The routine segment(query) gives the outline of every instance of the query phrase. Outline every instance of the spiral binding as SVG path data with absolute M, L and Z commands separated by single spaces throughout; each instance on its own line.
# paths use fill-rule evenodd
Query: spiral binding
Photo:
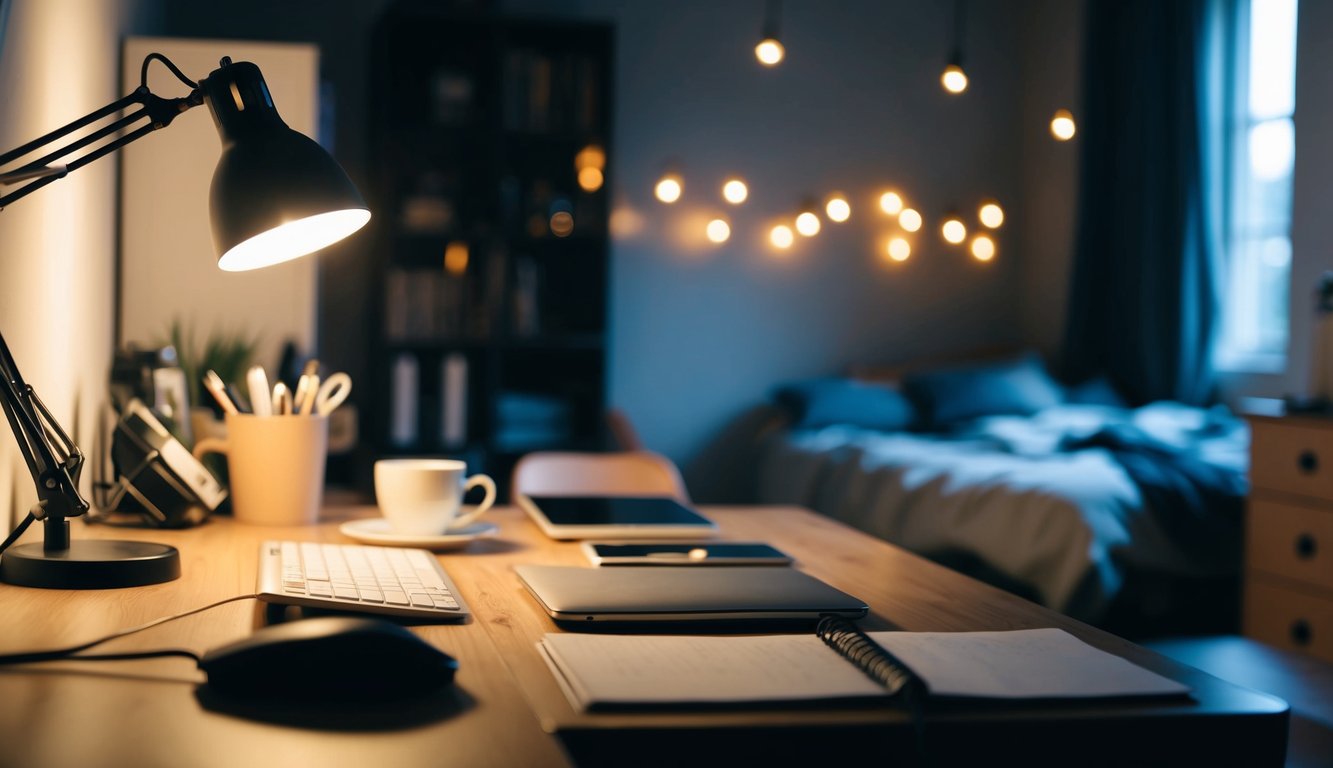
M 925 682 L 914 674 L 908 667 L 847 620 L 834 616 L 821 617 L 816 629 L 817 636 L 873 679 L 883 685 L 892 696 L 903 692 L 924 694 L 929 692 Z
M 930 763 L 925 734 L 925 701 L 929 691 L 927 684 L 906 665 L 869 637 L 855 625 L 845 619 L 835 616 L 823 616 L 817 624 L 816 633 L 820 639 L 886 689 L 891 696 L 900 696 L 911 716 L 915 737 L 917 764 L 924 766 Z

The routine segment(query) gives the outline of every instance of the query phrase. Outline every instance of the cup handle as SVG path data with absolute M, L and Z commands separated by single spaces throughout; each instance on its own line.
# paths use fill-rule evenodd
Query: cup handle
M 225 439 L 213 437 L 208 437 L 198 441 L 193 449 L 192 454 L 196 459 L 201 460 L 205 454 L 212 453 L 227 454 L 229 446 Z
M 476 520 L 494 504 L 497 494 L 496 486 L 492 478 L 483 474 L 478 474 L 467 478 L 463 490 L 464 494 L 473 487 L 482 486 L 485 490 L 485 498 L 475 509 L 467 513 L 456 517 L 450 526 L 452 528 L 462 527 L 470 524 Z

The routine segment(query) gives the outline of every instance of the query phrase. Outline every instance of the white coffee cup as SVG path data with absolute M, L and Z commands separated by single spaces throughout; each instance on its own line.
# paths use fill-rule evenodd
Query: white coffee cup
M 392 529 L 401 534 L 421 536 L 441 535 L 453 529 L 460 529 L 474 522 L 494 504 L 497 494 L 494 480 L 485 474 L 466 476 L 466 462 L 446 459 L 383 459 L 374 463 L 374 481 L 377 504 Z M 477 485 L 485 488 L 485 497 L 479 505 L 465 511 L 462 502 L 466 492 Z

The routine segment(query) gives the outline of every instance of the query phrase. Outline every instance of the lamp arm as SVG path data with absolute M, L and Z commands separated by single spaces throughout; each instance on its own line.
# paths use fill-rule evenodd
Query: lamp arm
M 186 97 L 166 99 L 153 94 L 144 84 L 129 94 L 114 102 L 26 144 L 0 155 L 0 185 L 31 179 L 29 183 L 8 194 L 0 196 L 0 209 L 54 181 L 171 123 L 177 115 L 203 103 L 203 91 L 196 86 Z M 79 130 L 137 104 L 139 108 L 64 146 L 7 171 L 2 168 Z M 64 164 L 57 163 L 71 153 L 82 150 L 144 120 L 148 121 L 129 133 L 119 136 Z
M 0 155 L 0 185 L 29 182 L 0 198 L 0 210 L 50 183 L 167 125 L 179 114 L 203 103 L 204 94 L 197 84 L 187 80 L 193 90 L 185 97 L 166 99 L 153 94 L 146 85 L 146 69 L 153 56 L 145 59 L 143 81 L 133 92 L 58 129 Z M 90 505 L 79 491 L 78 484 L 85 457 L 30 385 L 24 381 L 5 340 L 0 333 L 0 403 L 35 484 L 39 501 L 30 509 L 30 518 L 45 520 L 44 550 L 54 552 L 69 549 L 68 518 L 86 514 Z M 10 166 L 80 131 L 136 105 L 137 109 L 61 146 L 6 170 Z M 87 149 L 84 153 L 65 163 L 64 158 Z M 180 72 L 166 62 L 179 77 Z
M 35 484 L 39 501 L 30 511 L 35 519 L 76 517 L 87 512 L 89 505 L 79 492 L 78 483 L 84 461 L 83 453 L 60 426 L 32 388 L 23 380 L 2 334 L 0 336 L 0 401 Z

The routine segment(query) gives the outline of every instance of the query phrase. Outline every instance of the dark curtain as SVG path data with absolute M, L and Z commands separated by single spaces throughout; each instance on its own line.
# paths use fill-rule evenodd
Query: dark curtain
M 1219 97 L 1214 71 L 1218 3 L 1201 0 L 1092 0 L 1088 3 L 1082 114 L 1079 126 L 1081 167 L 1076 246 L 1063 358 L 1067 374 L 1074 382 L 1105 374 L 1133 404 L 1165 399 L 1204 405 L 1212 395 L 1211 349 L 1216 322 L 1221 197 L 1217 162 L 1221 121 L 1211 118 Z

